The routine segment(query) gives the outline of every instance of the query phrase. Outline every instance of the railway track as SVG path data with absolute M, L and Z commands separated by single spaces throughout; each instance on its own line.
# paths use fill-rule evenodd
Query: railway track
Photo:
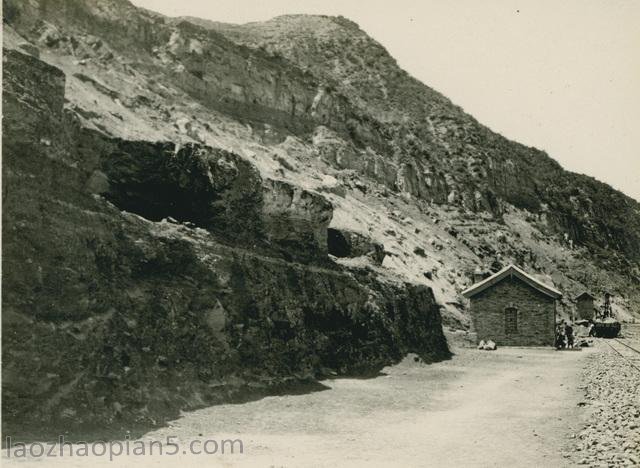
M 607 340 L 607 342 L 612 349 L 626 361 L 631 366 L 640 372 L 640 349 L 627 343 L 624 339 L 618 338 Z M 611 343 L 615 342 L 617 344 L 615 346 Z

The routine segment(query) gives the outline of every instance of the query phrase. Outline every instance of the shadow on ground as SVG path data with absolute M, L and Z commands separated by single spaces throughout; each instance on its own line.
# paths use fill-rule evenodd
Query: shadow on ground
M 59 421 L 30 426 L 8 427 L 3 423 L 3 431 L 2 448 L 7 448 L 7 437 L 11 438 L 13 445 L 17 442 L 59 442 L 61 437 L 66 442 L 82 442 L 123 440 L 127 437 L 133 440 L 141 437 L 145 434 L 168 426 L 169 422 L 181 416 L 168 408 L 162 423 L 154 424 L 144 424 L 126 420 L 126 415 L 109 424 L 94 424 L 90 423 L 76 426 L 68 421 Z M 199 405 L 189 407 L 187 411 L 193 411 L 207 407 L 223 404 L 239 405 L 260 400 L 267 397 L 301 395 L 329 390 L 332 388 L 316 380 L 304 380 L 275 383 L 268 387 L 260 386 L 253 387 L 249 384 L 237 387 L 221 390 L 219 399 Z M 360 368 L 343 374 L 323 376 L 319 379 L 330 381 L 344 379 L 373 379 L 389 375 L 382 370 L 387 366 L 380 365 L 372 369 Z M 408 355 L 413 361 L 425 364 L 430 364 L 451 359 L 454 353 L 449 353 L 439 359 L 426 361 L 415 355 Z

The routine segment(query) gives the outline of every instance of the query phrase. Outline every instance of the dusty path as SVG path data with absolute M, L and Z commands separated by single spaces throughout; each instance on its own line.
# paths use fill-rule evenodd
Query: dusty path
M 135 462 L 150 466 L 340 466 L 452 466 L 461 467 L 516 466 L 557 467 L 570 464 L 561 454 L 579 425 L 577 404 L 581 397 L 578 379 L 585 356 L 594 351 L 590 349 L 579 352 L 557 352 L 550 349 L 503 348 L 495 352 L 462 350 L 450 361 L 432 365 L 417 364 L 410 359 L 383 371 L 384 375 L 369 379 L 340 379 L 325 381 L 328 390 L 308 394 L 270 397 L 250 403 L 212 407 L 186 414 L 167 428 L 149 434 L 144 438 L 166 440 L 166 436 L 175 436 L 182 452 L 194 438 L 211 439 L 241 438 L 244 446 L 244 454 L 233 454 L 118 457 L 109 463 L 108 457 L 87 458 L 69 457 L 33 461 L 11 459 L 17 465 L 49 466 L 55 464 L 62 466 L 127 466 Z

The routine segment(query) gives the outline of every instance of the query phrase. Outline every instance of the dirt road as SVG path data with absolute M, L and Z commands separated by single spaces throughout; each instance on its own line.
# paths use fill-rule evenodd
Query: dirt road
M 50 466 L 124 466 L 136 463 L 151 466 L 331 466 L 454 466 L 458 467 L 521 466 L 551 467 L 568 466 L 569 462 L 562 455 L 564 446 L 571 445 L 571 435 L 578 430 L 579 375 L 584 357 L 595 350 L 588 349 L 581 352 L 557 352 L 550 349 L 504 348 L 494 352 L 459 350 L 451 361 L 430 365 L 416 363 L 410 357 L 398 365 L 384 369 L 382 375 L 368 379 L 339 379 L 324 381 L 326 390 L 306 394 L 270 397 L 244 404 L 216 406 L 185 414 L 168 427 L 146 435 L 145 440 L 164 440 L 173 435 L 182 453 L 194 439 L 242 439 L 244 454 L 120 456 L 110 463 L 108 457 L 65 457 L 45 460 L 3 459 L 19 465 Z

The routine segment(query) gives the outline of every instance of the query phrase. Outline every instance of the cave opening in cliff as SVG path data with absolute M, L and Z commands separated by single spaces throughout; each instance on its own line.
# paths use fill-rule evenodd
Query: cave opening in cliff
M 238 156 L 224 151 L 198 145 L 186 145 L 180 148 L 169 142 L 115 141 L 116 145 L 102 161 L 101 168 L 108 178 L 108 189 L 103 195 L 119 209 L 137 214 L 152 221 L 159 221 L 170 218 L 218 233 L 241 233 L 246 236 L 254 235 L 262 203 L 262 190 L 259 175 Z
M 336 229 L 330 228 L 327 231 L 327 241 L 328 253 L 340 258 L 349 257 L 351 249 L 349 243 L 343 234 L 343 233 Z
M 203 227 L 206 223 L 205 215 L 210 214 L 207 208 L 213 196 L 201 170 L 195 164 L 195 160 L 184 155 L 176 154 L 174 144 L 126 141 L 118 143 L 118 147 L 102 160 L 102 169 L 109 179 L 109 191 L 103 195 L 120 209 L 134 213 L 152 221 L 158 221 L 170 217 L 182 222 L 188 221 Z

